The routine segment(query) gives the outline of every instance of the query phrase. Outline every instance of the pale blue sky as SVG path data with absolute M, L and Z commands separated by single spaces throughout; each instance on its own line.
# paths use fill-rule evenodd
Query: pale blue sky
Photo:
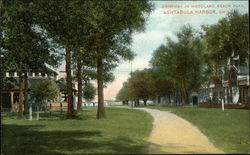
M 151 59 L 153 51 L 163 43 L 166 42 L 165 38 L 168 37 L 175 39 L 175 34 L 180 28 L 182 25 L 189 24 L 196 29 L 199 30 L 201 25 L 209 25 L 217 23 L 218 20 L 226 16 L 226 13 L 212 14 L 187 14 L 183 15 L 171 14 L 163 14 L 167 9 L 161 7 L 164 5 L 200 5 L 215 5 L 217 8 L 210 8 L 210 10 L 225 11 L 229 11 L 233 9 L 237 10 L 241 13 L 248 13 L 248 1 L 152 1 L 155 5 L 155 10 L 151 14 L 146 24 L 146 28 L 145 32 L 138 33 L 133 35 L 133 43 L 131 46 L 132 49 L 137 55 L 132 62 L 132 70 L 134 71 L 138 69 L 149 68 L 149 60 Z M 105 96 L 105 99 L 114 99 L 116 92 L 122 87 L 122 83 L 128 79 L 131 68 L 131 62 L 122 62 L 115 70 L 116 80 L 107 87 L 104 92 Z M 218 8 L 217 5 L 230 5 L 233 7 L 227 8 Z M 234 5 L 240 5 L 244 6 L 236 8 Z M 181 9 L 172 8 L 172 10 L 179 10 Z M 193 10 L 203 10 L 201 9 L 190 9 Z M 181 10 L 187 10 L 186 8 Z

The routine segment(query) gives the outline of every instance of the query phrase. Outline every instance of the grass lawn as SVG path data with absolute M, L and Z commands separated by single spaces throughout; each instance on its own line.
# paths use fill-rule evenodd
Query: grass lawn
M 88 108 L 90 109 L 85 109 L 78 115 L 83 119 L 71 120 L 65 119 L 63 114 L 61 118 L 60 112 L 53 112 L 51 117 L 48 113 L 40 114 L 41 120 L 16 120 L 16 114 L 2 113 L 2 135 L 1 139 L 2 141 L 1 146 L 3 155 L 16 154 L 20 155 L 23 154 L 37 155 L 44 154 L 89 154 L 93 153 L 98 154 L 110 154 L 147 153 L 147 144 L 145 143 L 146 137 L 148 137 L 151 131 L 153 118 L 145 112 L 126 109 L 114 108 L 105 108 L 107 119 L 99 120 L 96 119 L 96 108 Z
M 226 109 L 223 113 L 221 109 L 211 108 L 204 108 L 182 107 L 168 107 L 152 106 L 147 107 L 160 110 L 169 111 L 185 119 L 190 122 L 196 126 L 209 138 L 212 143 L 220 149 L 227 153 L 250 153 L 249 150 L 250 143 L 249 140 L 249 110 L 230 109 Z

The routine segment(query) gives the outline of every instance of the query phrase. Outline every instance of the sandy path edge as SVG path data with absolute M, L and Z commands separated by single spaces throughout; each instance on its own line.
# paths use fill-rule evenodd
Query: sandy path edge
M 202 134 L 198 128 L 187 121 L 181 118 L 176 115 L 169 112 L 146 108 L 133 108 L 133 109 L 146 111 L 153 116 L 154 120 L 153 125 L 153 129 L 150 135 L 147 140 L 149 144 L 149 154 L 169 154 L 173 153 L 182 154 L 212 154 L 217 153 L 215 154 L 220 154 L 224 153 L 224 152 L 215 147 L 208 139 L 204 134 Z

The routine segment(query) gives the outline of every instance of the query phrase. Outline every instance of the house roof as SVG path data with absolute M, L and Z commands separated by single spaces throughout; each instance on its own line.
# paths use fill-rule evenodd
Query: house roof
M 31 77 L 29 78 L 28 79 L 28 89 L 29 89 L 33 88 L 31 87 L 42 81 L 50 80 L 49 79 L 45 77 Z M 7 90 L 5 89 L 3 89 L 7 91 L 12 90 L 19 90 L 19 88 L 18 84 L 19 78 L 15 77 L 12 77 L 12 81 L 10 83 L 12 86 L 12 88 Z M 66 91 L 67 89 L 66 83 L 65 85 L 64 83 L 59 81 L 55 81 L 54 79 L 50 79 L 53 80 L 56 82 L 56 83 L 60 91 Z
M 41 66 L 37 69 L 33 70 L 35 69 L 29 69 L 28 72 L 43 72 L 49 74 L 53 74 L 58 75 L 58 72 L 50 67 L 49 65 L 45 65 Z M 16 70 L 8 70 L 10 71 L 6 71 L 9 72 L 16 72 Z
M 226 67 L 226 71 L 228 71 L 232 69 L 234 69 L 236 71 L 237 75 L 245 75 L 249 74 L 249 67 L 247 66 L 241 66 L 229 65 L 227 66 Z
M 249 74 L 249 67 L 242 66 L 238 66 L 240 67 L 237 67 L 238 71 L 238 74 L 242 75 L 246 75 Z

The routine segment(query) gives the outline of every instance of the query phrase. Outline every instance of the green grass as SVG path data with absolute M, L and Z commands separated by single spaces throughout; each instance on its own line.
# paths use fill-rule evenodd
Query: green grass
M 212 143 L 220 149 L 227 153 L 250 153 L 249 150 L 250 143 L 249 140 L 249 110 L 230 109 L 226 109 L 223 113 L 221 109 L 211 108 L 204 108 L 182 107 L 168 107 L 150 106 L 149 108 L 157 109 L 171 112 L 185 119 L 190 122 L 196 126 L 209 138 Z
M 18 154 L 18 155 L 25 154 L 35 155 L 46 154 L 89 154 L 93 153 L 98 154 L 112 154 L 147 153 L 148 144 L 146 144 L 145 137 L 148 137 L 151 131 L 153 118 L 145 112 L 126 109 L 114 108 L 106 108 L 107 119 L 99 120 L 96 119 L 96 108 L 91 109 L 84 109 L 79 115 L 81 119 L 73 120 L 64 119 L 64 115 L 61 116 L 59 112 L 53 112 L 49 118 L 49 113 L 45 113 L 41 114 L 41 120 L 37 121 L 37 120 L 30 121 L 30 120 L 16 120 L 16 114 L 11 113 L 11 114 L 2 113 L 2 139 L 1 147 L 3 155 Z

